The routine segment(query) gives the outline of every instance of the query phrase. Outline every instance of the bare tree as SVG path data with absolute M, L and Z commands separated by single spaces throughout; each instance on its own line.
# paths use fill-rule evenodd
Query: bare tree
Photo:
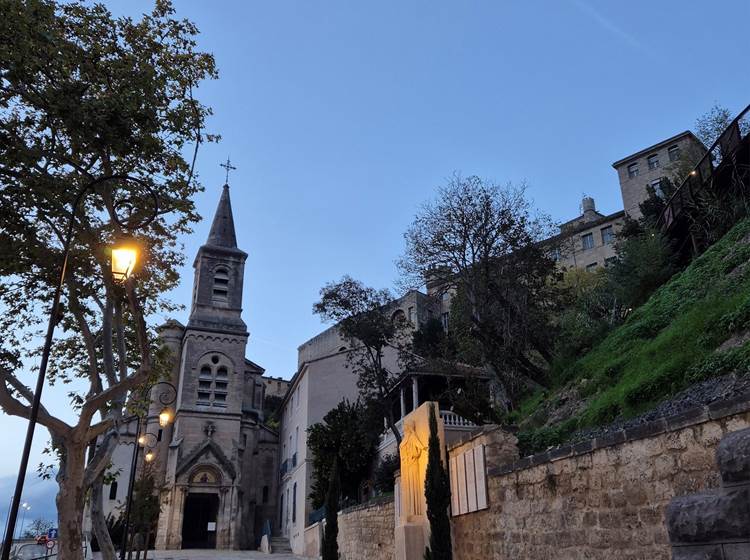
M 478 350 L 484 365 L 490 366 L 510 394 L 515 395 L 528 381 L 543 382 L 545 375 L 544 362 L 551 359 L 552 340 L 549 309 L 556 303 L 555 289 L 549 279 L 556 269 L 548 247 L 542 242 L 552 236 L 553 226 L 548 217 L 534 213 L 525 195 L 525 186 L 497 185 L 474 176 L 465 178 L 455 174 L 439 191 L 436 199 L 424 205 L 405 234 L 406 250 L 398 264 L 408 284 L 421 286 L 427 279 L 441 290 L 452 294 L 450 329 L 461 346 Z

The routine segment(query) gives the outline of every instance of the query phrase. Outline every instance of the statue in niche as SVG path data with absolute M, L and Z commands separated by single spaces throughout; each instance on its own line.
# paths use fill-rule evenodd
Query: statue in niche
M 403 516 L 425 516 L 424 480 L 427 466 L 427 446 L 418 436 L 414 422 L 407 422 L 404 431 L 404 437 L 400 445 L 401 469 L 401 510 Z

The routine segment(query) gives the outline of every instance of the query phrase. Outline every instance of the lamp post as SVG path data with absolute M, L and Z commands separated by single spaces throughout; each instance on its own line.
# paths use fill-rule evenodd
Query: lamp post
M 142 180 L 125 175 L 112 175 L 94 179 L 79 190 L 73 202 L 64 240 L 62 261 L 60 269 L 59 280 L 54 293 L 36 385 L 30 410 L 26 436 L 13 497 L 5 533 L 11 537 L 3 542 L 1 560 L 9 560 L 12 537 L 14 533 L 35 430 L 53 337 L 60 310 L 60 301 L 67 271 L 71 244 L 76 223 L 76 213 L 83 198 L 96 187 L 110 181 L 115 181 L 136 183 L 148 192 L 153 204 L 153 213 L 142 220 L 133 220 L 132 214 L 123 220 L 116 214 L 123 209 L 132 211 L 136 206 L 131 198 L 114 205 L 113 219 L 122 228 L 132 230 L 148 225 L 158 214 L 158 200 L 154 191 Z M 126 251 L 118 254 L 124 256 L 129 255 L 125 260 L 113 258 L 113 275 L 116 281 L 126 281 L 133 271 L 137 258 L 137 251 L 131 246 L 113 247 L 113 257 L 115 252 L 121 249 Z M 122 262 L 128 262 L 130 266 L 122 267 Z
M 155 434 L 145 431 L 141 434 L 141 415 L 136 415 L 136 429 L 133 454 L 130 471 L 122 538 L 120 552 L 120 560 L 125 560 L 127 548 L 133 492 L 140 448 L 146 449 L 144 456 L 145 461 L 150 463 L 155 457 L 153 449 L 158 444 L 158 438 Z M 158 401 L 164 407 L 158 416 L 160 427 L 165 427 L 171 422 L 173 415 L 170 406 L 176 401 L 177 389 L 172 383 L 161 381 L 145 389 L 144 393 L 150 392 L 155 386 L 161 386 L 165 389 L 159 392 Z
M 21 539 L 23 537 L 23 533 L 25 522 L 25 518 L 26 514 L 31 508 L 31 506 L 26 502 L 25 502 L 21 505 L 21 509 L 23 510 L 22 518 L 22 522 L 19 528 L 18 533 L 17 539 Z

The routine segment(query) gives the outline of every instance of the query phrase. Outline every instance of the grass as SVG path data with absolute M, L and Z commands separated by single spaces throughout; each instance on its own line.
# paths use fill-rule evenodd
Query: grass
M 571 384 L 577 384 L 588 402 L 581 414 L 558 425 L 522 433 L 520 439 L 525 451 L 532 451 L 564 441 L 575 430 L 608 424 L 617 418 L 635 416 L 690 385 L 706 378 L 750 367 L 750 344 L 718 354 L 717 347 L 733 334 L 745 330 L 750 324 L 750 265 L 745 266 L 750 260 L 750 220 L 745 220 L 733 228 L 726 236 L 655 292 L 646 303 L 631 313 L 627 320 L 587 353 L 569 365 L 557 377 L 550 395 Z M 545 395 L 540 392 L 526 399 L 516 413 L 519 418 L 527 417 L 534 413 Z

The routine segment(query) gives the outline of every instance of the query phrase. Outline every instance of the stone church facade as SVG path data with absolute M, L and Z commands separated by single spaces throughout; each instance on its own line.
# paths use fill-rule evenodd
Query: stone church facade
M 190 316 L 186 326 L 172 319 L 160 328 L 161 342 L 171 351 L 173 383 L 177 389 L 173 423 L 165 427 L 159 427 L 161 385 L 153 388 L 151 408 L 145 421 L 145 430 L 155 436 L 154 461 L 139 464 L 139 476 L 145 469 L 151 472 L 160 490 L 161 506 L 155 544 L 157 549 L 203 548 L 236 549 L 257 548 L 265 522 L 274 524 L 278 487 L 278 435 L 264 424 L 263 409 L 265 386 L 263 375 L 264 369 L 244 356 L 249 335 L 241 316 L 244 270 L 247 254 L 237 247 L 228 186 L 225 184 L 207 241 L 198 251 L 194 263 L 195 274 Z M 127 479 L 127 466 L 118 477 L 123 487 Z

